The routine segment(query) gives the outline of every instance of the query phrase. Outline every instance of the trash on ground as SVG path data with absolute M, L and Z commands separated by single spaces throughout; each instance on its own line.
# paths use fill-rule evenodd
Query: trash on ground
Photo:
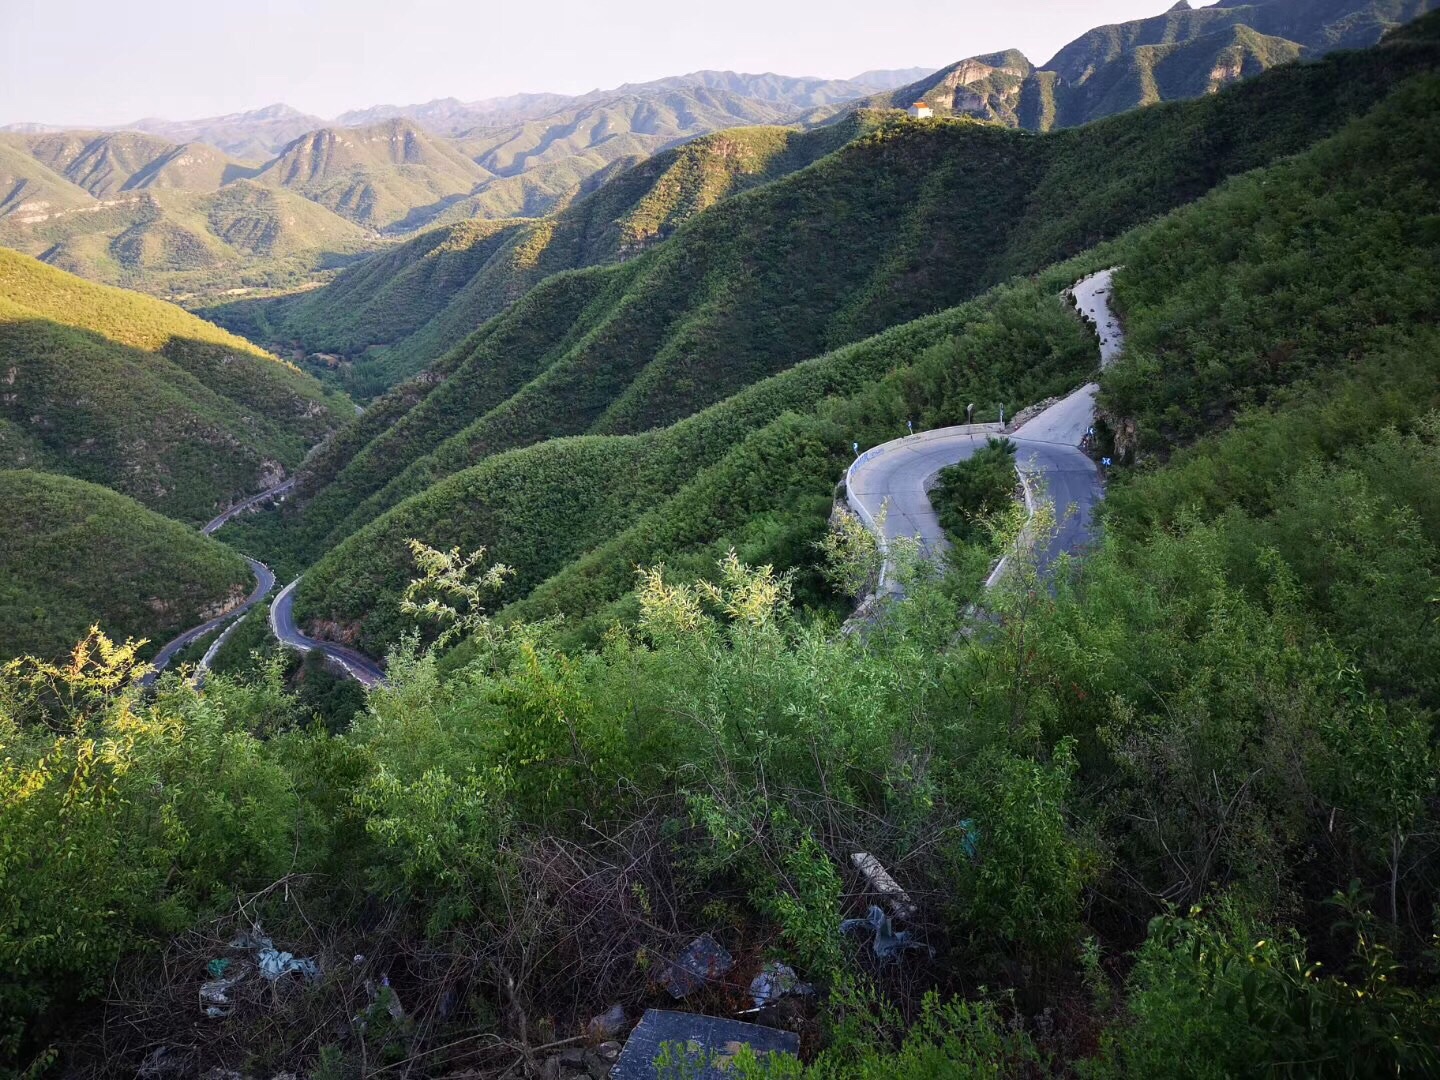
M 594 1080 L 603 1080 L 610 1076 L 612 1067 L 620 1054 L 620 1045 L 614 1041 L 603 1043 L 592 1049 L 574 1047 L 563 1050 L 543 1062 L 540 1071 L 541 1080 L 581 1080 L 584 1076 Z
M 734 961 L 730 954 L 710 934 L 706 933 L 693 941 L 675 962 L 668 965 L 657 977 L 657 981 L 677 1000 L 684 998 L 695 990 L 724 975 L 734 967 Z
M 749 992 L 755 1004 L 755 1012 L 788 996 L 810 996 L 814 994 L 814 987 L 810 984 L 800 981 L 793 968 L 786 964 L 773 962 L 767 964 L 751 982 Z
M 592 1039 L 603 1040 L 613 1039 L 624 1033 L 628 1025 L 628 1019 L 623 1006 L 617 1003 L 601 1014 L 595 1016 L 588 1023 L 586 1029 L 587 1036 Z
M 198 995 L 200 1010 L 206 1017 L 221 1018 L 230 1015 L 234 1008 L 234 1002 L 230 996 L 231 989 L 246 978 L 251 970 L 251 965 L 246 962 L 236 963 L 224 958 L 209 962 L 206 972 L 214 976 L 200 985 Z
M 138 1067 L 135 1074 L 138 1080 L 149 1080 L 173 1073 L 186 1073 L 188 1064 L 183 1053 L 175 1054 L 171 1046 L 162 1044 L 152 1049 Z
M 689 1080 L 724 1080 L 731 1075 L 735 1058 L 744 1046 L 749 1046 L 760 1059 L 769 1054 L 799 1055 L 799 1036 L 795 1033 L 733 1020 L 689 1013 L 652 1009 L 646 1012 L 625 1045 L 610 1075 L 613 1080 L 654 1080 L 658 1076 L 656 1060 L 665 1060 L 675 1075 L 683 1075 Z
M 858 931 L 868 931 L 874 934 L 873 949 L 876 956 L 883 960 L 898 961 L 907 950 L 923 950 L 934 956 L 934 949 L 915 940 L 911 931 L 894 931 L 891 918 L 879 907 L 872 904 L 865 919 L 846 919 L 840 925 L 841 932 L 846 934 Z
M 913 918 L 917 910 L 916 906 L 905 891 L 874 856 L 865 852 L 856 852 L 851 855 L 851 862 L 865 879 L 872 892 L 884 898 L 889 905 L 895 917 L 905 919 Z
M 378 984 L 372 979 L 365 980 L 364 987 L 366 991 L 369 1009 L 373 1009 L 377 1006 L 382 1006 L 392 1019 L 398 1021 L 404 1019 L 405 1012 L 397 994 L 390 985 L 388 976 L 382 976 Z
M 273 982 L 288 974 L 299 974 L 312 981 L 317 980 L 321 973 L 318 963 L 310 958 L 299 958 L 288 952 L 278 950 L 270 937 L 261 933 L 257 929 L 250 933 L 242 933 L 230 942 L 230 948 L 253 950 L 258 968 L 262 976 Z

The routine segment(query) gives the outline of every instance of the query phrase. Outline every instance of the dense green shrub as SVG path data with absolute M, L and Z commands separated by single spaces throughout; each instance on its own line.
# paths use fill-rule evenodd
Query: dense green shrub
M 947 533 L 958 543 L 971 543 L 987 538 L 989 521 L 1010 503 L 1018 487 L 1015 470 L 1015 446 L 1007 439 L 989 438 L 986 445 L 969 458 L 940 472 L 938 484 L 931 492 L 931 500 Z

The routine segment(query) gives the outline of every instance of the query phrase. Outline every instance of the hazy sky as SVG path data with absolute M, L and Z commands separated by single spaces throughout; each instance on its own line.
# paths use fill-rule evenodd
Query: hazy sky
M 237 111 L 281 101 L 328 118 L 350 107 L 419 102 L 449 95 L 468 100 L 522 91 L 580 92 L 705 68 L 846 78 L 870 68 L 940 67 L 970 55 L 1016 46 L 1038 64 L 1091 26 L 1160 13 L 1172 0 L 954 0 L 910 6 L 863 0 L 710 0 L 701 4 L 675 0 L 307 0 L 288 4 L 274 0 L 0 0 L 0 122 L 120 124 L 146 116 L 186 119 Z

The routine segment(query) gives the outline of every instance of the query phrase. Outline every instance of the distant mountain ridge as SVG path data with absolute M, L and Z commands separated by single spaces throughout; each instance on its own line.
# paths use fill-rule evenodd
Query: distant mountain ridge
M 1230 0 L 1198 9 L 1183 1 L 1157 16 L 1088 30 L 1039 69 L 1016 49 L 973 57 L 896 86 L 916 71 L 874 71 L 843 80 L 704 70 L 580 95 L 528 93 L 470 102 L 451 97 L 417 105 L 384 105 L 348 112 L 332 125 L 284 105 L 194 121 L 140 120 L 137 131 L 59 132 L 14 131 L 0 135 L 0 242 L 89 277 L 171 296 L 215 298 L 241 290 L 305 285 L 396 236 L 477 219 L 534 219 L 555 213 L 654 154 L 712 132 L 745 126 L 820 126 L 862 108 L 903 108 L 924 99 L 939 116 L 966 116 L 1038 132 L 1076 126 L 1146 104 L 1201 96 L 1285 62 L 1316 57 L 1336 48 L 1374 44 L 1389 29 L 1434 8 L 1440 0 Z M 274 239 L 239 249 L 216 230 L 214 201 L 217 194 L 249 183 L 278 194 L 224 199 L 227 236 Z M 262 248 L 288 252 L 281 262 Z
M 968 58 L 893 91 L 868 97 L 864 106 L 900 109 L 922 99 L 938 114 L 971 116 L 1037 131 L 1076 126 L 1144 105 L 1199 96 L 1282 63 L 1319 56 L 1334 49 L 1373 46 L 1385 33 L 1435 8 L 1440 0 L 1226 0 L 1198 9 L 1183 0 L 1158 16 L 1094 28 L 1061 49 L 1048 63 L 1038 68 L 1017 50 Z M 809 118 L 821 121 L 829 110 L 821 109 Z
M 0 133 L 0 243 L 97 280 L 166 295 L 222 294 L 236 288 L 292 285 L 382 243 L 381 236 L 472 219 L 535 218 L 559 210 L 607 178 L 668 148 L 721 129 L 782 124 L 807 109 L 873 92 L 875 84 L 724 72 L 698 72 L 574 97 L 524 94 L 468 105 L 453 98 L 414 107 L 381 107 L 344 114 L 343 121 L 370 121 L 362 125 L 330 125 L 285 106 L 180 124 L 145 120 L 146 131 L 33 131 Z M 242 149 L 289 136 L 258 164 L 198 141 L 170 142 L 162 132 L 190 139 L 203 136 Z M 268 239 L 237 248 L 235 237 Z M 256 186 L 276 192 L 266 199 L 254 194 Z M 873 76 L 881 82 L 901 76 L 892 72 Z M 286 251 L 281 264 L 266 248 Z M 219 196 L 244 188 L 246 197 Z
M 274 157 L 296 138 L 322 129 L 364 127 L 399 118 L 410 119 L 436 135 L 451 136 L 479 127 L 501 126 L 538 119 L 578 106 L 658 91 L 703 87 L 782 105 L 793 111 L 849 100 L 910 83 L 930 73 L 930 68 L 919 67 L 893 70 L 871 70 L 847 80 L 706 70 L 574 95 L 546 92 L 512 94 L 467 102 L 453 96 L 405 105 L 383 104 L 348 110 L 329 120 L 280 103 L 232 114 L 189 120 L 145 118 L 127 124 L 90 126 L 16 122 L 0 125 L 0 134 L 36 135 L 86 131 L 146 133 L 174 143 L 204 142 L 235 158 L 256 163 Z

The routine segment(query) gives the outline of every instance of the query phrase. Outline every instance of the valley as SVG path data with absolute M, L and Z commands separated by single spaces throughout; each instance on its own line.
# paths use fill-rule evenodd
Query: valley
M 1440 1075 L 1440 989 L 1433 932 L 1440 907 L 1440 122 L 1440 13 L 1429 0 L 1221 0 L 1109 24 L 1110 0 L 1084 0 L 1094 29 L 1048 40 L 1016 10 L 969 14 L 1015 31 L 1017 46 L 940 67 L 882 66 L 889 34 L 920 56 L 951 12 L 886 27 L 834 15 L 800 37 L 678 8 L 665 23 L 759 45 L 867 47 L 852 79 L 701 70 L 589 91 L 238 112 L 215 96 L 205 118 L 74 129 L 18 121 L 0 132 L 0 923 L 0 1076 L 286 1080 L 722 1076 L 811 1080 Z M 554 20 L 544 59 L 507 37 L 427 31 L 425 57 L 400 47 L 418 28 L 358 3 L 353 28 L 295 16 L 283 28 L 317 63 L 254 68 L 290 101 L 313 79 L 396 102 L 404 70 L 513 63 L 576 85 L 650 30 L 580 14 L 589 59 L 560 64 L 571 27 Z M 710 55 L 675 30 L 653 62 Z M 186 99 L 135 72 L 149 105 Z M 361 66 L 345 42 L 394 44 Z M 66 81 L 29 65 L 59 103 Z M 194 41 L 191 23 L 146 28 Z

